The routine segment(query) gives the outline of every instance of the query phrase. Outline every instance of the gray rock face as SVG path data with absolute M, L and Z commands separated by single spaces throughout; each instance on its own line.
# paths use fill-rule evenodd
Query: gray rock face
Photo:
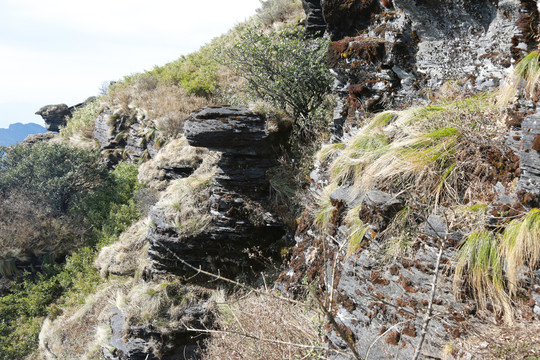
M 184 309 L 182 318 L 179 322 L 183 325 L 176 327 L 171 331 L 162 332 L 151 325 L 134 327 L 126 324 L 126 318 L 121 310 L 115 306 L 110 311 L 109 324 L 111 331 L 109 347 L 103 347 L 103 354 L 106 359 L 113 360 L 192 360 L 201 358 L 198 353 L 206 336 L 186 329 L 190 327 L 199 329 L 211 327 L 214 318 L 207 295 L 201 297 Z
M 520 159 L 521 173 L 517 189 L 538 195 L 540 194 L 540 113 L 526 116 L 521 125 L 520 137 L 521 139 L 519 153 Z
M 468 0 L 414 1 L 403 0 L 383 1 L 341 2 L 334 0 L 326 0 L 321 3 L 327 24 L 327 30 L 335 41 L 331 43 L 328 56 L 330 65 L 338 83 L 346 86 L 336 86 L 344 109 L 335 116 L 335 128 L 339 132 L 344 117 L 351 121 L 361 118 L 365 110 L 372 112 L 401 106 L 425 100 L 425 90 L 437 90 L 447 80 L 460 80 L 462 89 L 470 91 L 483 91 L 495 88 L 506 75 L 513 61 L 533 48 L 531 34 L 537 34 L 538 16 L 535 1 L 534 10 L 529 0 L 490 0 L 472 1 Z M 524 21 L 530 25 L 528 31 L 522 25 Z
M 90 97 L 82 103 L 69 107 L 65 104 L 61 104 L 51 105 L 44 106 L 38 110 L 35 114 L 40 115 L 44 120 L 46 125 L 45 126 L 48 131 L 59 132 L 60 128 L 66 126 L 66 117 L 71 117 L 73 112 L 73 111 L 86 105 L 86 104 L 95 100 L 95 97 Z
M 155 225 L 148 234 L 150 245 L 148 252 L 154 268 L 182 275 L 191 275 L 193 271 L 180 262 L 180 258 L 193 266 L 224 275 L 233 276 L 263 267 L 264 258 L 278 257 L 279 243 L 285 232 L 285 227 L 279 218 L 269 210 L 265 200 L 268 195 L 268 185 L 265 175 L 266 171 L 272 164 L 271 146 L 278 146 L 279 137 L 267 130 L 265 120 L 246 108 L 232 107 L 207 108 L 191 116 L 185 123 L 184 133 L 191 146 L 205 147 L 223 152 L 217 164 L 217 170 L 209 187 L 207 199 L 201 205 L 210 215 L 209 224 L 202 233 L 181 235 L 177 226 L 169 222 L 165 213 L 168 209 L 157 206 L 152 209 L 149 215 Z M 190 281 L 206 281 L 205 277 L 197 277 Z
M 223 152 L 230 154 L 255 155 L 272 154 L 273 134 L 266 129 L 266 120 L 259 115 L 244 107 L 209 107 L 193 114 L 184 122 L 184 134 L 191 146 L 201 147 L 205 147 L 211 150 Z
M 157 152 L 153 139 L 145 134 L 145 129 L 137 122 L 128 116 L 116 115 L 106 109 L 96 117 L 94 124 L 94 138 L 99 142 L 104 158 L 108 160 L 110 164 L 116 164 L 119 160 L 124 160 L 136 163 L 142 158 L 146 158 L 154 156 Z
M 326 23 L 322 13 L 321 0 L 303 0 L 302 3 L 304 10 L 306 14 L 306 33 L 310 35 L 317 36 L 322 36 L 326 29 Z
M 60 128 L 66 125 L 66 117 L 70 117 L 72 112 L 66 104 L 59 104 L 55 105 L 48 105 L 41 108 L 35 113 L 40 116 L 44 119 L 47 131 L 59 132 Z

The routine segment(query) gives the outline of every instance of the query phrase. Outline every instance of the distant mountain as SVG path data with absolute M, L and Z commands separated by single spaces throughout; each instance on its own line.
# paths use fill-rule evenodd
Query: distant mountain
M 34 123 L 23 124 L 21 123 L 16 123 L 9 125 L 9 128 L 0 128 L 0 146 L 7 146 L 12 145 L 18 143 L 22 141 L 29 135 L 33 134 L 44 133 L 48 131 L 42 126 Z

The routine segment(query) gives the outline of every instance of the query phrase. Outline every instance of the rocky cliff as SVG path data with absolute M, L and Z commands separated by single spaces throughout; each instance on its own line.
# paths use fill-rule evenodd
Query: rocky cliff
M 368 1 L 348 2 L 325 0 L 319 2 L 305 1 L 308 23 L 315 29 L 323 19 L 327 25 L 326 34 L 332 38 L 327 58 L 336 79 L 334 90 L 339 96 L 333 123 L 334 142 L 319 153 L 319 162 L 311 177 L 313 191 L 318 194 L 318 210 L 304 212 L 296 236 L 296 246 L 289 271 L 282 274 L 283 289 L 291 294 L 301 292 L 300 279 L 308 278 L 331 303 L 327 336 L 332 347 L 349 352 L 352 358 L 380 359 L 395 358 L 413 358 L 421 342 L 420 358 L 487 358 L 489 353 L 477 354 L 480 344 L 471 344 L 468 339 L 486 336 L 492 315 L 500 321 L 504 305 L 491 298 L 486 308 L 473 288 L 460 284 L 454 272 L 457 259 L 464 252 L 462 242 L 470 239 L 466 234 L 479 226 L 499 225 L 537 206 L 537 152 L 534 144 L 537 134 L 537 116 L 532 102 L 522 102 L 506 114 L 497 112 L 487 116 L 513 118 L 496 130 L 481 127 L 474 140 L 465 140 L 464 134 L 476 131 L 468 126 L 475 116 L 486 117 L 486 110 L 472 109 L 459 101 L 449 105 L 448 83 L 452 82 L 455 92 L 470 94 L 496 90 L 509 74 L 515 63 L 537 47 L 538 13 L 536 1 Z M 455 168 L 437 174 L 443 164 L 423 157 L 431 146 L 423 142 L 421 160 L 414 160 L 417 140 L 409 127 L 414 121 L 430 137 L 444 125 L 462 133 L 448 144 L 446 136 L 437 137 L 437 143 L 452 151 L 451 159 L 462 151 Z M 517 319 L 534 327 L 538 318 L 537 277 L 531 276 L 524 287 L 525 298 L 517 301 Z M 488 220 L 465 220 L 459 212 L 478 203 L 487 205 Z M 436 184 L 424 186 L 433 180 L 453 193 L 454 199 L 440 199 Z M 373 117 L 373 113 L 413 105 L 428 105 L 414 108 L 409 113 L 392 111 Z M 409 159 L 402 158 L 400 146 L 405 146 Z M 475 169 L 460 167 L 465 158 Z M 449 178 L 459 172 L 459 185 Z M 421 167 L 419 174 L 409 166 Z M 346 359 L 341 354 L 332 359 Z M 464 110 L 450 110 L 448 106 Z
M 268 117 L 249 108 L 237 106 L 207 106 L 174 123 L 184 125 L 181 133 L 166 139 L 156 136 L 158 106 L 145 108 L 123 92 L 124 103 L 106 104 L 92 120 L 92 135 L 111 166 L 122 159 L 141 163 L 139 179 L 155 196 L 143 218 L 97 256 L 96 265 L 106 282 L 75 314 L 68 313 L 46 320 L 40 336 L 40 351 L 48 359 L 100 356 L 111 359 L 196 359 L 204 356 L 208 338 L 220 339 L 230 323 L 243 325 L 231 307 L 221 313 L 216 301 L 223 276 L 265 286 L 268 295 L 267 279 L 259 274 L 288 255 L 270 297 L 292 302 L 324 315 L 324 343 L 307 345 L 311 358 L 350 359 L 397 359 L 401 358 L 466 359 L 495 357 L 502 327 L 539 329 L 540 309 L 540 280 L 536 266 L 539 260 L 533 240 L 540 236 L 537 213 L 540 177 L 538 93 L 528 98 L 522 88 L 524 80 L 509 80 L 518 62 L 538 46 L 539 18 L 537 2 L 526 0 L 414 0 L 303 0 L 307 33 L 330 38 L 327 58 L 334 80 L 335 108 L 330 126 L 332 137 L 317 153 L 308 181 L 309 190 L 302 195 L 303 213 L 292 225 L 274 212 L 286 213 L 270 199 L 269 169 L 277 166 L 295 168 L 294 160 L 281 155 L 289 147 L 287 130 L 271 125 Z M 154 102 L 159 85 L 142 76 L 133 88 L 147 87 Z M 65 118 L 67 106 L 41 109 L 44 118 Z M 516 87 L 510 100 L 497 95 L 504 84 Z M 532 340 L 515 329 L 515 344 Z M 263 336 L 241 334 L 256 344 Z M 76 342 L 67 333 L 75 328 L 79 336 Z M 224 321 L 217 320 L 224 312 L 233 313 Z M 519 254 L 514 244 L 525 240 Z M 229 358 L 244 358 L 233 350 Z

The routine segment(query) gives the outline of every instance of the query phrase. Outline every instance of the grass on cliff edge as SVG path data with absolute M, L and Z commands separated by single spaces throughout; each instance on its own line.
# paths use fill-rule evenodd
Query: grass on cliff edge
M 505 226 L 503 231 L 495 232 L 482 229 L 474 231 L 468 235 L 456 253 L 456 267 L 454 275 L 454 292 L 458 297 L 464 287 L 470 287 L 481 309 L 485 309 L 488 301 L 495 307 L 495 311 L 504 315 L 507 322 L 511 323 L 514 315 L 513 302 L 519 302 L 517 296 L 528 274 L 540 266 L 540 209 L 532 209 L 522 217 L 512 220 Z
M 504 154 L 506 150 L 504 143 L 504 125 L 498 122 L 502 113 L 496 103 L 494 94 L 480 94 L 475 96 L 401 111 L 388 111 L 375 115 L 353 136 L 344 143 L 330 144 L 323 147 L 318 154 L 319 161 L 329 169 L 329 183 L 315 216 L 315 225 L 325 233 L 332 224 L 332 215 L 336 210 L 329 201 L 328 194 L 337 187 L 351 186 L 353 195 L 360 195 L 375 188 L 395 195 L 402 200 L 403 208 L 398 210 L 387 229 L 378 234 L 358 218 L 362 204 L 351 210 L 345 220 L 349 234 L 360 234 L 362 239 L 350 235 L 347 256 L 354 252 L 363 241 L 384 241 L 382 246 L 383 258 L 395 258 L 410 252 L 411 247 L 418 242 L 418 236 L 423 234 L 423 219 L 438 208 L 451 209 L 463 229 L 473 229 L 479 220 L 456 210 L 462 206 L 489 201 L 494 195 L 492 185 L 501 177 L 501 170 L 494 166 L 493 159 L 482 148 L 487 148 L 496 153 Z M 484 293 L 478 294 L 478 298 L 483 298 L 486 292 L 497 294 L 498 281 L 488 283 L 489 275 L 479 269 L 480 273 L 470 272 L 472 281 L 478 283 Z M 486 264 L 490 270 L 496 263 Z

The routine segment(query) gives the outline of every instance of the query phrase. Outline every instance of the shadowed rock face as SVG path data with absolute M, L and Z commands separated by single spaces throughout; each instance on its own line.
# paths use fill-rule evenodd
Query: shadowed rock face
M 35 113 L 40 116 L 44 119 L 46 126 L 45 126 L 48 131 L 59 132 L 60 128 L 66 125 L 66 117 L 70 117 L 72 113 L 69 107 L 65 104 L 59 104 L 55 105 L 48 105 L 41 108 Z
M 321 0 L 303 0 L 302 3 L 304 10 L 306 14 L 306 33 L 310 35 L 317 36 L 322 36 L 326 29 L 326 23 L 322 13 Z
M 150 245 L 148 252 L 154 268 L 182 275 L 191 275 L 193 271 L 180 262 L 179 258 L 196 267 L 228 276 L 233 276 L 264 267 L 265 258 L 275 258 L 279 256 L 280 240 L 286 232 L 285 227 L 279 218 L 269 210 L 266 201 L 269 187 L 266 178 L 266 171 L 273 163 L 272 146 L 278 146 L 282 138 L 267 130 L 265 119 L 246 108 L 236 107 L 222 107 L 220 108 L 207 108 L 191 115 L 184 125 L 184 133 L 191 146 L 205 147 L 222 152 L 216 171 L 208 189 L 208 195 L 201 205 L 210 215 L 209 224 L 204 231 L 195 235 L 185 234 L 181 235 L 176 225 L 169 222 L 166 215 L 168 209 L 157 206 L 152 209 L 149 215 L 155 225 L 148 233 Z M 190 281 L 206 281 L 204 277 L 199 276 Z

